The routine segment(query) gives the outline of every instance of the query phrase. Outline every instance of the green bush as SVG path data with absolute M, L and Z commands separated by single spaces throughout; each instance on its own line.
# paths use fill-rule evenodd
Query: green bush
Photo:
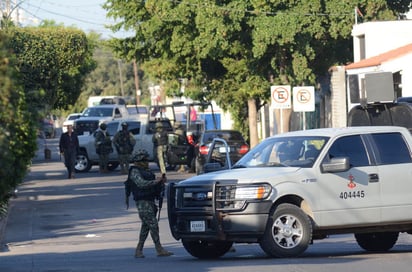
M 0 89 L 1 93 L 0 100 L 0 188 L 0 217 L 2 217 L 7 210 L 7 204 L 12 192 L 23 180 L 26 174 L 31 161 L 34 156 L 36 148 L 36 129 L 35 116 L 29 111 L 26 103 L 25 94 L 21 86 L 15 64 L 14 54 L 9 45 L 6 34 L 0 30 Z

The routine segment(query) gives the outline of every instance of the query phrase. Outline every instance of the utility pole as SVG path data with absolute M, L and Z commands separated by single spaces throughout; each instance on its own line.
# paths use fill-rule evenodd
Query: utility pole
M 124 97 L 124 92 L 123 81 L 122 72 L 121 65 L 121 61 L 119 58 L 118 62 L 118 66 L 119 72 L 120 81 L 121 93 L 122 97 Z
M 5 1 L 0 0 L 0 13 L 1 15 L 0 20 L 5 20 L 4 24 L 5 23 L 8 23 L 5 21 L 12 20 L 12 15 L 14 11 L 16 11 L 15 20 L 16 25 L 18 25 L 20 24 L 19 19 L 19 7 L 24 1 L 24 0 L 19 2 L 16 0 L 13 2 L 12 2 L 9 0 L 3 0 Z
M 140 97 L 141 95 L 139 87 L 139 81 L 138 72 L 138 68 L 137 64 L 136 59 L 133 60 L 134 76 L 135 81 L 136 95 L 136 105 L 139 105 L 140 103 Z

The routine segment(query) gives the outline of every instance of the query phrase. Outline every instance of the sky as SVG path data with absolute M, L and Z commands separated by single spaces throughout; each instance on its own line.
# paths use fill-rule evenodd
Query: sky
M 15 3 L 11 6 L 18 6 L 15 10 L 19 13 L 18 20 L 24 26 L 36 26 L 43 20 L 54 20 L 57 24 L 62 23 L 66 26 L 75 26 L 86 32 L 94 31 L 101 34 L 102 38 L 119 37 L 123 37 L 130 36 L 130 33 L 123 31 L 114 33 L 103 26 L 114 22 L 110 19 L 106 18 L 106 11 L 102 7 L 106 0 L 0 0 L 0 5 L 8 2 Z M 408 18 L 412 20 L 412 12 L 410 12 Z M 15 11 L 14 18 L 15 18 L 16 13 Z
M 117 37 L 123 37 L 128 36 L 129 33 L 123 31 L 115 33 L 104 27 L 108 24 L 113 23 L 113 20 L 106 18 L 106 10 L 101 7 L 105 2 L 105 0 L 21 0 L 8 0 L 18 6 L 17 7 L 19 22 L 24 26 L 36 26 L 43 20 L 53 20 L 58 24 L 62 23 L 66 26 L 74 26 L 88 33 L 92 31 L 96 32 L 102 35 L 102 38 L 108 38 L 112 36 Z M 0 0 L 0 2 L 4 2 L 7 0 Z

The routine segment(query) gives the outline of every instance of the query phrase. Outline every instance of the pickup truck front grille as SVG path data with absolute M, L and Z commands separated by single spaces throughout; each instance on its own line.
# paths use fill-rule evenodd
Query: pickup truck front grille
M 227 212 L 240 211 L 245 210 L 249 202 L 258 202 L 266 200 L 272 191 L 271 185 L 267 183 L 240 184 L 235 180 L 225 180 L 201 185 L 195 184 L 179 185 L 173 186 L 174 193 L 173 197 L 174 201 L 174 207 L 183 212 L 192 212 L 197 209 L 207 211 Z
M 235 185 L 216 185 L 215 190 L 216 210 L 229 209 L 235 209 L 236 199 L 236 190 L 237 186 Z
M 186 186 L 176 185 L 176 209 L 194 209 L 198 208 L 203 210 L 214 209 L 222 211 L 223 210 L 228 210 L 239 209 L 244 203 L 244 201 L 240 201 L 242 205 L 239 206 L 239 201 L 236 197 L 236 190 L 238 186 L 235 181 L 230 181 L 230 185 L 228 181 L 222 181 L 207 185 L 190 185 Z
M 177 203 L 176 207 L 181 208 L 212 207 L 213 205 L 212 201 L 213 195 L 212 189 L 214 189 L 210 186 L 201 186 L 199 187 L 182 187 L 177 189 Z
M 86 133 L 88 134 L 92 134 L 95 130 L 96 131 L 99 125 L 99 120 L 84 120 L 86 121 L 80 120 L 76 120 L 74 123 L 74 130 L 78 136 L 83 135 Z

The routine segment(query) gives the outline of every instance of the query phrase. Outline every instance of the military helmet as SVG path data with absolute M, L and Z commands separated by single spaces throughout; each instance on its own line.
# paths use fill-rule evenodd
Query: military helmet
M 101 125 L 100 123 L 100 129 L 105 130 L 107 129 L 107 127 L 106 123 L 102 123 Z
M 158 129 L 163 128 L 163 126 L 162 122 L 156 122 L 155 128 Z
M 143 161 L 147 161 L 149 157 L 149 153 L 144 149 L 140 149 L 134 152 L 133 153 L 131 157 L 131 161 L 135 163 L 138 162 Z

